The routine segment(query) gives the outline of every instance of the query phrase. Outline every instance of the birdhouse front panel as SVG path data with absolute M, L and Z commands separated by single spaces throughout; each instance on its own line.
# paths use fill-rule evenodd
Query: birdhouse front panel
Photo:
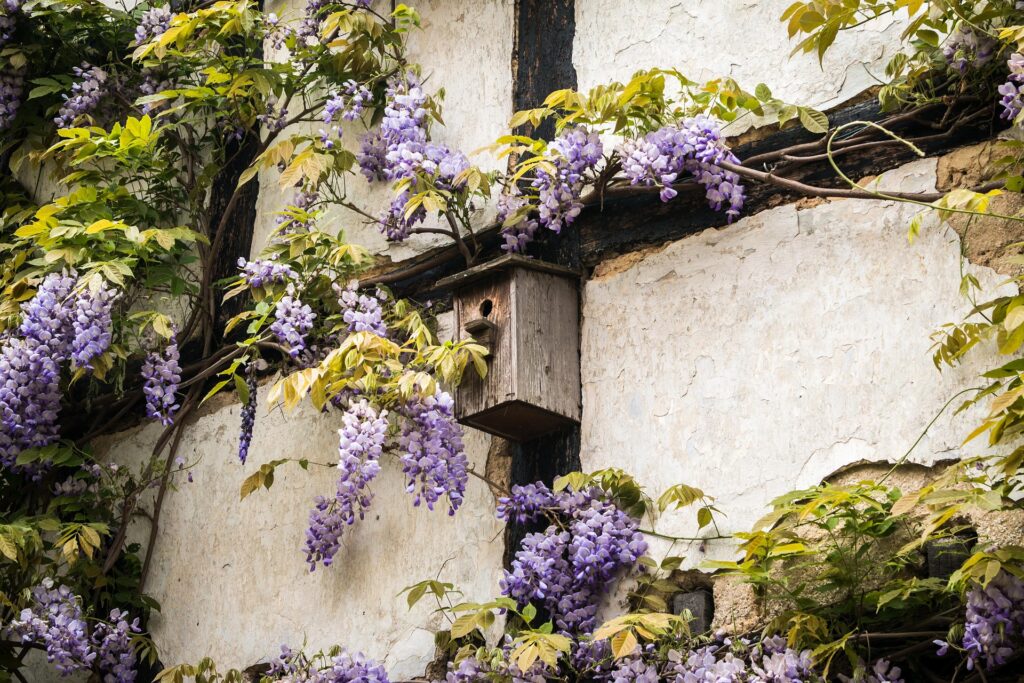
M 577 274 L 560 267 L 516 257 L 505 257 L 452 278 L 457 335 L 461 339 L 473 337 L 489 349 L 487 377 L 482 378 L 469 371 L 456 392 L 456 415 L 462 423 L 518 442 L 531 439 L 580 420 L 579 320 Z

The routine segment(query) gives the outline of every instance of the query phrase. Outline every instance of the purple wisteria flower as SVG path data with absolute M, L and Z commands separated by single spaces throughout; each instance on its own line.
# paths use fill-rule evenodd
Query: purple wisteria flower
M 85 288 L 75 299 L 72 322 L 73 332 L 70 348 L 72 367 L 92 370 L 91 362 L 107 350 L 111 344 L 112 308 L 120 294 L 113 288 L 102 283 L 94 292 L 91 288 Z
M 998 92 L 1001 96 L 1000 104 L 1003 109 L 1001 117 L 1014 123 L 1024 106 L 1024 56 L 1019 53 L 1013 53 L 1007 62 L 1009 73 L 1008 81 L 998 88 Z
M 256 365 L 256 361 L 250 361 L 246 368 L 246 385 L 248 393 L 248 399 L 241 409 L 241 421 L 238 454 L 241 464 L 245 465 L 252 439 L 257 407 L 257 395 L 258 391 Z
M 162 35 L 170 26 L 172 15 L 168 5 L 158 7 L 153 7 L 145 11 L 141 17 L 139 23 L 136 27 L 134 36 L 136 44 L 141 45 L 149 41 Z
M 97 622 L 90 635 L 87 621 L 82 610 L 81 598 L 65 585 L 57 587 L 51 578 L 46 578 L 32 590 L 33 605 L 23 610 L 6 628 L 6 636 L 18 639 L 21 643 L 38 645 L 45 648 L 47 659 L 63 677 L 97 668 L 102 675 L 103 683 L 134 683 L 136 676 L 136 659 L 131 635 L 141 632 L 138 618 L 129 623 L 127 614 L 117 609 L 111 611 L 109 622 Z
M 521 216 L 510 223 L 511 217 L 516 216 L 518 211 L 529 204 L 528 199 L 520 193 L 517 188 L 511 192 L 505 193 L 500 196 L 497 203 L 497 221 L 502 224 L 501 233 L 504 242 L 501 246 L 501 250 L 512 253 L 522 253 L 533 239 L 539 224 L 537 220 L 529 216 Z
M 395 181 L 407 179 L 411 182 L 409 188 L 399 194 L 381 216 L 382 230 L 390 240 L 399 241 L 405 239 L 415 225 L 425 219 L 426 213 L 421 206 L 410 215 L 406 215 L 405 205 L 415 188 L 418 175 L 430 177 L 439 190 L 453 190 L 462 184 L 458 177 L 470 165 L 464 154 L 447 146 L 428 141 L 427 125 L 428 119 L 427 98 L 416 75 L 410 72 L 389 80 L 383 117 L 378 131 L 369 133 L 363 137 L 358 161 L 362 172 L 369 181 Z
M 349 80 L 343 86 L 342 90 L 332 93 L 326 102 L 322 114 L 322 120 L 328 127 L 320 130 L 321 142 L 328 149 L 334 148 L 335 140 L 342 136 L 342 130 L 339 124 L 339 120 L 350 121 L 355 121 L 363 114 L 366 105 L 372 101 L 372 94 L 369 89 L 353 80 Z
M 58 420 L 61 397 L 59 387 L 61 364 L 68 359 L 70 341 L 74 333 L 72 322 L 74 277 L 65 273 L 52 273 L 44 278 L 33 297 L 22 305 L 22 320 L 17 336 L 8 337 L 0 351 L 0 465 L 6 468 L 14 467 L 17 456 L 24 450 L 46 446 L 60 438 Z
M 745 199 L 744 189 L 737 174 L 723 169 L 717 164 L 724 162 L 738 164 L 739 160 L 725 145 L 718 122 L 704 115 L 685 120 L 677 125 L 669 125 L 646 135 L 643 140 L 628 140 L 618 149 L 624 172 L 632 184 L 649 185 L 661 185 L 661 200 L 668 201 L 678 194 L 672 186 L 684 173 L 693 176 L 705 189 L 709 206 L 716 211 L 726 207 L 726 219 L 730 222 L 739 214 Z
M 179 351 L 176 341 L 172 338 L 161 351 L 152 351 L 148 353 L 142 367 L 142 375 L 144 379 L 143 391 L 146 399 L 148 416 L 166 426 L 173 424 L 174 415 L 180 407 L 177 401 L 177 393 L 181 378 L 181 369 L 179 363 Z
M 289 286 L 289 292 L 278 301 L 275 312 L 275 319 L 270 329 L 281 344 L 288 347 L 290 355 L 295 359 L 306 347 L 306 336 L 312 328 L 316 315 L 308 305 L 302 303 L 295 294 L 293 288 Z
M 585 127 L 566 128 L 548 147 L 546 157 L 555 169 L 554 176 L 539 167 L 532 185 L 539 192 L 539 221 L 542 226 L 557 233 L 574 221 L 582 209 L 580 197 L 586 173 L 596 167 L 602 157 L 603 146 L 597 133 L 588 131 Z
M 970 69 L 978 69 L 988 63 L 994 55 L 998 44 L 994 39 L 971 28 L 960 25 L 949 36 L 943 49 L 943 54 L 947 63 L 953 69 L 961 74 L 965 74 Z
M 608 500 L 599 489 L 577 492 L 566 490 L 554 493 L 540 482 L 527 486 L 514 486 L 511 497 L 499 500 L 498 517 L 521 522 L 538 519 L 542 512 L 559 517 L 561 525 L 552 524 L 543 532 L 528 534 L 501 583 L 502 592 L 523 605 L 533 601 L 549 611 L 558 630 L 567 633 L 588 633 L 594 629 L 598 603 L 608 586 L 623 570 L 634 565 L 648 548 L 636 521 Z
M 278 228 L 286 234 L 293 234 L 301 232 L 308 232 L 314 228 L 314 220 L 312 216 L 302 218 L 294 214 L 293 209 L 299 212 L 310 212 L 313 207 L 319 200 L 319 194 L 315 191 L 305 189 L 300 187 L 296 190 L 288 210 L 276 217 L 275 221 Z
M 13 36 L 17 23 L 16 16 L 20 9 L 21 4 L 20 0 L 8 0 L 0 5 L 0 47 L 3 47 Z
M 992 669 L 1005 663 L 1024 639 L 1024 582 L 1009 572 L 1002 571 L 983 588 L 977 584 L 968 589 L 965 628 L 962 645 L 967 655 L 967 668 L 972 671 L 979 661 L 987 669 Z M 940 646 L 940 654 L 945 654 L 949 647 L 948 643 L 936 641 Z
M 25 609 L 8 625 L 8 632 L 26 644 L 37 643 L 45 648 L 48 660 L 62 676 L 90 669 L 97 655 L 92 649 L 87 626 L 82 610 L 80 598 L 64 585 L 55 588 L 53 579 L 47 578 L 32 590 L 33 606 Z
M 339 303 L 342 309 L 342 317 L 347 326 L 349 332 L 360 332 L 367 331 L 382 337 L 387 337 L 387 328 L 383 320 L 383 310 L 380 299 L 376 296 L 358 293 L 358 285 L 357 281 L 351 281 L 345 288 L 335 285 L 335 290 L 338 295 Z
M 463 502 L 463 495 L 468 478 L 468 461 L 464 452 L 461 426 L 454 420 L 454 399 L 446 392 L 439 390 L 435 394 L 412 402 L 406 409 L 406 418 L 399 441 L 403 470 L 407 479 L 407 492 L 414 495 L 413 504 L 417 506 L 424 501 L 429 510 L 433 510 L 435 503 L 443 496 L 447 497 L 449 515 L 453 515 Z
M 281 21 L 276 13 L 271 12 L 264 15 L 263 20 L 266 33 L 266 39 L 273 50 L 282 50 L 285 46 L 286 41 L 296 32 L 292 28 L 285 23 Z
M 250 261 L 240 256 L 237 262 L 243 278 L 251 287 L 262 287 L 269 284 L 282 284 L 297 279 L 297 274 L 289 265 L 278 263 L 276 256 L 268 259 L 258 259 Z
M 24 85 L 24 78 L 21 72 L 11 71 L 0 72 L 0 131 L 10 128 L 20 106 Z
M 79 80 L 73 84 L 70 95 L 64 95 L 65 101 L 54 121 L 58 128 L 69 128 L 81 117 L 94 111 L 106 93 L 106 88 L 109 75 L 104 69 L 84 62 L 80 67 L 76 67 L 72 70 Z
M 118 609 L 113 609 L 109 615 L 109 622 L 99 622 L 93 630 L 91 641 L 96 655 L 96 664 L 104 674 L 102 683 L 134 683 L 136 679 L 136 669 L 137 663 L 132 636 L 141 632 L 138 617 L 130 622 L 128 614 Z
M 388 428 L 387 411 L 379 412 L 364 399 L 349 404 L 343 416 L 343 426 L 339 431 L 339 475 L 335 497 L 331 500 L 318 498 L 310 517 L 310 523 L 306 538 L 307 561 L 312 572 L 318 563 L 329 566 L 340 546 L 340 537 L 345 527 L 364 517 L 365 511 L 370 505 L 373 497 L 368 485 L 380 472 L 379 459 L 384 447 Z
M 351 654 L 344 650 L 330 659 L 330 664 L 325 668 L 320 669 L 316 668 L 310 658 L 300 651 L 293 650 L 286 645 L 282 645 L 280 655 L 270 663 L 268 674 L 270 680 L 294 683 L 302 682 L 307 683 L 390 683 L 383 666 L 359 653 Z

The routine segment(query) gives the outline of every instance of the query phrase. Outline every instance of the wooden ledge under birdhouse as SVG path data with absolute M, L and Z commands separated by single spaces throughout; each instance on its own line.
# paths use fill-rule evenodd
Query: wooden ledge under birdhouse
M 487 376 L 483 379 L 469 370 L 456 392 L 456 416 L 461 423 L 514 441 L 527 441 L 580 421 L 581 397 L 579 351 L 579 273 L 564 267 L 515 255 L 507 255 L 439 281 L 437 287 L 452 290 L 456 339 L 474 338 L 489 349 Z

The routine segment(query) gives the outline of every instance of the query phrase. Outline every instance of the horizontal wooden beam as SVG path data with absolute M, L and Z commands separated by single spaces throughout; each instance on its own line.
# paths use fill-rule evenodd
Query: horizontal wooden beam
M 569 230 L 578 232 L 580 263 L 589 269 L 608 258 L 672 241 L 726 224 L 724 213 L 710 210 L 699 185 L 683 185 L 676 198 L 662 203 L 657 192 L 619 193 L 584 209 Z M 436 282 L 465 268 L 459 252 L 453 246 L 439 248 L 402 263 L 396 268 L 370 276 L 370 281 L 384 280 L 400 295 L 423 299 L 444 300 L 446 295 L 436 287 Z M 899 132 L 905 137 L 926 138 L 919 146 L 928 156 L 940 155 L 957 148 L 992 138 L 1001 126 L 1000 121 L 987 114 L 946 133 L 937 134 L 932 121 L 915 118 L 904 121 Z M 881 174 L 919 158 L 903 144 L 889 144 L 850 152 L 837 159 L 847 176 L 858 178 Z M 741 160 L 768 155 L 775 151 L 821 139 L 798 126 L 776 131 L 738 145 L 733 150 Z M 799 199 L 804 195 L 765 183 L 749 182 L 746 186 L 747 198 L 740 218 Z M 807 163 L 789 164 L 785 171 L 786 177 L 810 185 L 835 188 L 846 187 L 825 159 Z M 875 100 L 831 110 L 829 117 L 833 127 L 859 120 L 878 121 L 885 118 Z M 483 259 L 501 256 L 498 226 L 491 226 L 477 233 L 484 247 Z M 543 242 L 559 238 L 540 229 L 538 233 L 541 253 L 550 251 Z M 935 113 L 935 124 L 942 113 Z

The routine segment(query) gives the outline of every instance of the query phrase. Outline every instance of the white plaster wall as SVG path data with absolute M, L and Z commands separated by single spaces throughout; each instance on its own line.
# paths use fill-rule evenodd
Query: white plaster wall
M 614 465 L 629 470 L 656 495 L 675 482 L 703 488 L 727 515 L 721 531 L 745 531 L 768 510 L 769 500 L 787 491 L 815 484 L 837 468 L 856 461 L 890 461 L 900 458 L 951 395 L 975 382 L 982 358 L 940 375 L 931 362 L 929 335 L 943 323 L 961 320 L 969 307 L 959 295 L 961 243 L 953 231 L 932 223 L 912 246 L 907 241 L 907 225 L 916 208 L 890 203 L 845 200 L 800 210 L 791 204 L 744 218 L 729 228 L 709 230 L 639 258 L 635 255 L 602 265 L 584 290 L 582 357 L 583 402 L 582 463 L 585 471 Z M 910 458 L 924 464 L 976 452 L 959 446 L 980 415 L 975 412 L 953 417 L 951 411 L 940 418 Z M 923 159 L 887 175 L 881 186 L 911 191 L 933 188 L 936 161 Z M 664 515 L 656 528 L 668 534 L 689 536 L 696 532 L 693 509 Z M 709 544 L 706 556 L 696 544 L 682 550 L 694 566 L 707 557 L 734 559 L 732 544 Z M 1004 279 L 987 268 L 968 267 L 989 290 Z
M 576 0 L 576 30 L 573 59 L 580 87 L 584 89 L 612 80 L 626 80 L 638 70 L 655 67 L 677 68 L 693 80 L 701 81 L 730 75 L 751 92 L 758 82 L 765 82 L 776 96 L 796 104 L 826 108 L 846 100 L 877 83 L 870 74 L 881 75 L 884 64 L 898 47 L 900 34 L 906 23 L 905 12 L 896 17 L 880 18 L 841 34 L 820 67 L 816 54 L 788 56 L 798 40 L 789 41 L 786 25 L 778 19 L 793 0 L 634 0 L 626 4 L 618 0 Z
M 241 481 L 267 461 L 282 458 L 306 458 L 313 462 L 337 464 L 338 411 L 318 413 L 305 405 L 292 414 L 264 409 L 269 383 L 259 389 L 260 406 L 247 465 L 241 465 L 236 458 L 241 406 L 230 395 L 217 400 L 187 427 L 179 452 L 192 468 L 192 484 L 177 476 L 178 488 L 167 492 L 147 590 L 163 607 L 149 624 L 165 665 L 194 662 L 207 655 L 214 658 L 220 668 L 245 667 L 276 656 L 282 643 L 316 649 L 338 644 L 382 661 L 395 681 L 421 675 L 434 654 L 433 632 L 446 626 L 441 616 L 431 613 L 436 606 L 429 597 L 410 612 L 400 590 L 427 577 L 456 583 L 468 599 L 483 600 L 497 594 L 503 548 L 502 525 L 494 516 L 495 499 L 482 481 L 470 476 L 463 507 L 452 517 L 442 509 L 413 508 L 397 456 L 384 455 L 381 472 L 371 486 L 375 498 L 366 518 L 348 529 L 332 566 L 309 573 L 303 549 L 309 513 L 316 495 L 333 496 L 337 468 L 310 466 L 308 473 L 292 463 L 279 468 L 273 487 L 239 501 Z M 122 463 L 142 462 L 161 430 L 156 424 L 111 438 L 110 457 Z M 473 469 L 483 473 L 490 439 L 480 432 L 466 430 L 467 455 Z M 133 535 L 144 541 L 149 531 L 142 521 Z
M 427 92 L 446 91 L 442 106 L 443 125 L 433 123 L 431 130 L 432 139 L 462 150 L 472 162 L 486 171 L 504 168 L 504 162 L 488 152 L 476 152 L 508 131 L 507 125 L 512 113 L 513 0 L 487 0 L 471 3 L 453 2 L 449 0 L 421 0 L 409 3 L 421 14 L 422 28 L 410 35 L 408 61 L 421 65 Z M 447 238 L 435 235 L 417 235 L 402 243 L 389 243 L 376 226 L 363 217 L 343 207 L 331 206 L 321 218 L 321 228 L 334 232 L 342 229 L 350 241 L 398 261 L 444 243 Z M 258 253 L 275 226 L 276 213 L 290 201 L 292 189 L 280 190 L 276 168 L 261 172 L 257 223 L 253 243 L 253 253 Z M 368 183 L 356 168 L 356 174 L 349 176 L 345 189 L 351 202 L 373 215 L 378 215 L 391 201 L 392 193 L 388 183 Z M 286 0 L 274 6 L 283 19 L 293 20 L 300 18 L 306 0 Z M 345 127 L 348 148 L 357 152 L 359 136 L 366 130 L 365 125 L 358 123 Z M 496 214 L 492 203 L 477 207 L 475 226 L 485 225 Z M 307 126 L 314 132 L 319 126 Z

